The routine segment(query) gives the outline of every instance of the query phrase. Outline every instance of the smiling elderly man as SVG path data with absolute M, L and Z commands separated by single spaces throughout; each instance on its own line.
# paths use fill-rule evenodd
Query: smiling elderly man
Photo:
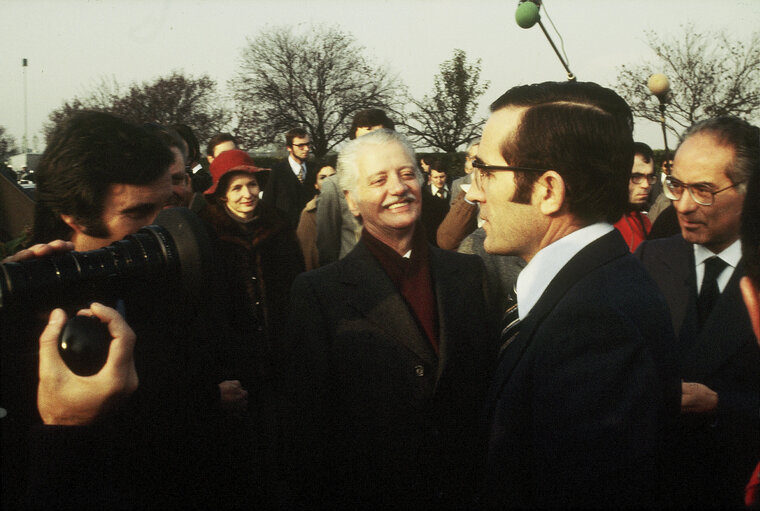
M 440 250 L 428 245 L 418 222 L 421 210 L 421 174 L 416 166 L 413 150 L 401 135 L 383 128 L 349 142 L 338 158 L 338 174 L 351 211 L 364 222 L 360 242 L 343 260 L 298 277 L 293 287 L 291 318 L 293 329 L 289 382 L 295 412 L 286 428 L 291 439 L 288 456 L 293 462 L 285 473 L 305 485 L 302 505 L 334 507 L 434 508 L 467 506 L 474 485 L 475 467 L 479 446 L 476 426 L 495 352 L 487 332 L 482 265 L 478 258 Z

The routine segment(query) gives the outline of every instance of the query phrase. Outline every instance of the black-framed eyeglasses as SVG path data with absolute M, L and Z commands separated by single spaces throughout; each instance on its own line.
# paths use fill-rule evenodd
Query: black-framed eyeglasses
M 654 173 L 650 174 L 636 173 L 632 173 L 630 179 L 632 183 L 637 184 L 641 184 L 645 179 L 649 185 L 654 185 L 657 180 L 657 175 Z
M 542 173 L 547 171 L 551 169 L 534 168 L 530 167 L 510 166 L 505 166 L 489 165 L 484 163 L 476 157 L 476 159 L 472 162 L 472 166 L 478 170 L 485 175 L 489 175 L 487 174 L 494 171 L 513 171 L 534 172 L 538 172 Z
M 685 183 L 671 176 L 667 176 L 664 180 L 664 185 L 663 192 L 668 199 L 676 201 L 681 199 L 683 195 L 684 189 L 688 189 L 690 195 L 696 203 L 705 206 L 711 206 L 714 202 L 714 196 L 722 192 L 731 189 L 745 182 L 741 181 L 716 191 L 713 190 L 709 184 L 702 183 L 690 184 Z
M 314 146 L 309 142 L 310 143 L 292 144 L 291 143 L 292 147 L 296 147 L 300 149 L 302 149 L 307 148 L 305 147 L 311 148 Z

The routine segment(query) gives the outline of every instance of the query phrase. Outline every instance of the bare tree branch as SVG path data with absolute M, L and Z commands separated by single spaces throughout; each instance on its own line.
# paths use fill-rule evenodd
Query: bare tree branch
M 356 110 L 375 107 L 393 111 L 401 110 L 399 98 L 403 96 L 404 89 L 397 78 L 384 68 L 370 65 L 352 36 L 335 28 L 312 28 L 300 34 L 289 27 L 275 27 L 259 33 L 242 52 L 240 60 L 240 75 L 229 82 L 235 100 L 239 126 L 236 134 L 253 146 L 281 142 L 282 134 L 291 128 L 301 126 L 309 131 L 318 158 L 347 138 L 351 119 Z
M 668 75 L 671 86 L 666 112 L 666 123 L 668 131 L 677 136 L 697 121 L 721 115 L 735 115 L 754 122 L 760 118 L 760 32 L 755 32 L 746 44 L 732 39 L 725 32 L 715 33 L 697 33 L 692 25 L 682 26 L 682 35 L 665 39 L 653 32 L 646 32 L 649 45 L 657 57 L 657 62 L 621 66 L 618 73 L 616 89 L 630 104 L 635 116 L 655 122 L 660 122 L 659 102 L 645 86 L 650 75 L 659 72 Z
M 440 72 L 435 76 L 434 89 L 431 95 L 427 95 L 420 101 L 409 98 L 416 110 L 409 115 L 409 120 L 406 126 L 409 132 L 416 140 L 450 153 L 456 152 L 458 148 L 479 135 L 485 119 L 473 120 L 478 103 L 478 99 L 491 85 L 487 82 L 480 84 L 480 59 L 472 63 L 468 63 L 464 51 L 455 48 L 453 57 L 440 65 Z

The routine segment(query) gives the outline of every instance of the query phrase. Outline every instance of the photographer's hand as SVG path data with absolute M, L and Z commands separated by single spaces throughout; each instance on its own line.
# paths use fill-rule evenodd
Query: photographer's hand
M 247 410 L 248 400 L 247 402 L 248 392 L 242 386 L 239 380 L 226 380 L 218 384 L 220 390 L 221 404 L 222 409 L 229 411 L 239 412 L 243 412 Z
M 1 263 L 6 263 L 17 262 L 36 258 L 49 256 L 55 253 L 71 251 L 74 250 L 74 245 L 71 241 L 56 240 L 46 244 L 37 244 L 27 249 L 22 250 L 2 260 Z
M 40 338 L 39 365 L 38 410 L 45 424 L 54 425 L 84 425 L 92 422 L 112 405 L 134 392 L 138 385 L 138 378 L 134 363 L 133 352 L 135 341 L 135 334 L 123 318 L 116 310 L 94 302 L 89 308 L 79 311 L 79 314 L 95 316 L 108 325 L 112 339 L 106 364 L 97 374 L 87 377 L 79 376 L 70 371 L 63 361 L 58 351 L 58 339 L 62 328 L 67 318 L 65 312 L 60 309 L 53 310 L 48 323 Z

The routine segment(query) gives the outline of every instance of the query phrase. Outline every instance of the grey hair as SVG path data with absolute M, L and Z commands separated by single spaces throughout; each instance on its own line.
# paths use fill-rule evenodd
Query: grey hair
M 746 194 L 746 185 L 751 175 L 760 171 L 760 129 L 737 117 L 731 116 L 721 116 L 698 122 L 688 129 L 680 141 L 679 146 L 687 139 L 698 134 L 704 134 L 712 136 L 721 144 L 734 148 L 734 159 L 726 170 L 726 174 L 733 184 L 738 184 L 737 191 Z
M 342 190 L 356 193 L 360 178 L 358 159 L 362 152 L 369 146 L 380 146 L 392 143 L 399 143 L 409 157 L 412 164 L 418 181 L 423 184 L 423 176 L 417 165 L 414 151 L 407 139 L 401 134 L 395 131 L 387 129 L 378 129 L 348 142 L 341 151 L 338 157 L 336 170 L 340 181 L 340 185 Z

